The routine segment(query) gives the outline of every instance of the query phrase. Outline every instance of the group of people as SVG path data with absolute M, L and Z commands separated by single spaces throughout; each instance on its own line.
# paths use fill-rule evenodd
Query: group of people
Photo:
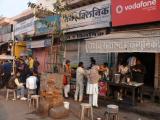
M 96 60 L 93 58 L 90 59 L 91 64 L 89 69 L 85 69 L 83 63 L 84 62 L 79 62 L 78 67 L 76 70 L 76 90 L 74 96 L 74 100 L 77 101 L 81 102 L 83 100 L 84 88 L 84 81 L 87 80 L 87 83 L 86 92 L 89 96 L 89 103 L 93 105 L 93 107 L 98 107 L 98 102 L 99 86 L 99 81 L 103 79 L 103 80 L 108 81 L 115 78 L 112 77 L 114 76 L 110 74 L 110 70 L 107 63 L 103 63 L 105 64 L 99 66 L 99 65 L 96 64 Z M 144 76 L 146 71 L 144 65 L 141 64 L 140 60 L 134 57 L 130 58 L 129 59 L 129 60 L 118 65 L 118 72 L 120 75 L 120 82 L 127 82 L 128 79 L 136 82 L 143 83 L 144 81 Z M 68 98 L 68 94 L 70 90 L 71 71 L 70 62 L 71 61 L 67 60 L 65 65 L 64 68 L 65 73 L 63 81 L 64 87 L 64 97 L 67 98 Z M 118 98 L 122 100 L 122 97 Z
M 139 83 L 143 83 L 144 81 L 144 76 L 146 72 L 145 66 L 142 64 L 140 60 L 135 57 L 131 57 L 126 61 L 121 61 L 123 62 L 119 64 L 118 69 L 118 73 L 120 73 L 121 77 L 121 81 L 124 82 L 128 81 L 127 80 L 127 78 L 128 78 L 134 81 Z
M 123 61 L 119 64 L 118 68 L 118 72 L 120 76 L 120 81 L 118 82 L 130 84 L 132 80 L 133 81 L 139 83 L 144 83 L 144 78 L 146 71 L 145 67 L 141 62 L 140 60 L 133 56 L 134 57 L 130 57 L 127 61 Z M 124 90 L 123 89 L 119 89 L 117 93 L 117 99 L 119 100 L 123 100 L 124 92 Z
M 76 71 L 76 89 L 74 97 L 74 100 L 77 101 L 81 102 L 83 100 L 84 88 L 84 80 L 87 80 L 87 84 L 86 93 L 89 94 L 89 103 L 93 105 L 93 107 L 98 107 L 98 83 L 100 79 L 102 77 L 107 79 L 109 76 L 109 70 L 107 62 L 100 66 L 96 65 L 96 60 L 93 58 L 91 58 L 91 64 L 89 69 L 85 69 L 83 63 L 84 62 L 79 62 L 78 67 Z M 63 82 L 64 86 L 64 95 L 67 99 L 70 88 L 71 73 L 70 62 L 68 59 L 64 68 L 65 73 Z
M 24 100 L 28 99 L 26 98 L 28 94 L 39 94 L 40 82 L 39 77 L 38 68 L 40 64 L 37 59 L 38 58 L 34 58 L 31 56 L 24 56 L 26 57 L 21 57 L 15 60 L 15 69 L 14 67 L 13 69 L 13 64 L 12 62 L 7 60 L 3 61 L 1 61 L 0 70 L 0 72 L 1 76 L 0 81 L 3 82 L 3 86 L 2 87 L 6 86 L 7 89 L 15 89 L 17 92 L 17 98 L 21 98 L 19 99 Z M 14 69 L 14 71 L 12 70 Z

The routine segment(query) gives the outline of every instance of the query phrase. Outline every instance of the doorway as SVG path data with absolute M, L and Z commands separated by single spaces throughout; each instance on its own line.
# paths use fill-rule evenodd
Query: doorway
M 118 56 L 118 61 L 124 59 L 122 60 L 127 61 L 129 57 L 135 56 L 134 57 L 138 58 L 145 67 L 146 69 L 146 73 L 144 79 L 144 85 L 150 87 L 154 88 L 154 83 L 155 67 L 155 54 L 153 53 L 119 53 Z

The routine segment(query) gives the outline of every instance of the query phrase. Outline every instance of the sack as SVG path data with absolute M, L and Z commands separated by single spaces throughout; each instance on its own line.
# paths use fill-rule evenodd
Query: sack
M 15 83 L 15 77 L 13 75 L 8 82 L 6 86 L 7 88 L 12 89 L 16 89 L 17 87 L 17 85 Z
M 67 77 L 65 74 L 63 77 L 63 85 L 67 85 L 68 84 Z

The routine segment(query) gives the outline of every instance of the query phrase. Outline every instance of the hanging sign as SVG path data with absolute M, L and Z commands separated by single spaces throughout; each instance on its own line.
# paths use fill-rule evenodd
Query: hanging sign
M 116 39 L 108 39 L 90 40 L 86 40 L 86 49 L 87 53 L 108 53 L 115 52 L 119 53 L 126 52 L 142 52 L 159 53 L 160 51 L 160 36 L 154 36 L 150 37 L 144 37 L 134 38 L 130 38 L 122 39 L 124 38 Z
M 117 26 L 133 24 L 143 23 L 156 21 L 160 21 L 160 0 L 112 0 L 112 24 L 113 26 Z
M 65 19 L 62 18 L 62 29 L 66 30 L 66 32 L 69 32 L 83 30 L 99 28 L 109 27 L 110 25 L 111 20 L 110 7 L 110 0 L 107 0 L 93 4 L 78 8 L 70 11 L 72 14 L 73 16 L 67 17 L 63 18 Z M 74 16 L 78 16 L 77 17 L 80 19 L 76 19 Z
M 16 24 L 14 27 L 14 31 L 15 35 L 26 34 L 33 34 L 34 32 L 34 18 L 30 18 L 26 20 Z

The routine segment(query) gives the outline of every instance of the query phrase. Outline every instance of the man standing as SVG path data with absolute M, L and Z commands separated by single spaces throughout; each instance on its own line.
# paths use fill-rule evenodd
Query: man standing
M 145 66 L 141 63 L 141 61 L 137 59 L 136 61 L 136 65 L 132 67 L 133 76 L 133 80 L 137 82 L 142 83 L 144 82 L 144 76 L 146 72 Z
M 71 74 L 70 61 L 68 60 L 66 60 L 66 65 L 64 67 L 64 78 L 63 82 L 64 86 L 64 94 L 65 98 L 68 98 L 68 94 L 70 91 L 70 86 Z
M 76 102 L 78 98 L 78 92 L 79 94 L 79 101 L 80 103 L 83 99 L 83 93 L 84 85 L 83 80 L 84 82 L 85 71 L 83 67 L 83 62 L 80 62 L 77 69 L 76 74 L 76 90 L 74 98 Z
M 30 97 L 30 95 L 35 94 L 36 94 L 37 84 L 38 78 L 37 80 L 36 74 L 34 71 L 31 76 L 29 76 L 26 80 L 26 87 L 28 90 L 28 97 Z
M 93 107 L 98 107 L 98 82 L 100 78 L 99 71 L 100 69 L 98 65 L 96 65 L 96 61 L 92 61 L 92 65 L 93 65 L 91 69 L 89 70 L 88 75 L 88 79 L 87 90 L 87 94 L 89 94 L 89 102 L 92 106 L 93 104 Z

